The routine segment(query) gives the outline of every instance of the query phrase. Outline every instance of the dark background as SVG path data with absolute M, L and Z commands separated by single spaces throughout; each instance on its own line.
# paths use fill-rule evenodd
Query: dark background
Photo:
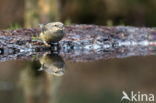
M 45 23 L 55 21 L 61 21 L 67 24 L 75 24 L 79 23 L 84 24 L 90 24 L 107 25 L 111 26 L 112 25 L 124 25 L 141 26 L 145 26 L 152 27 L 156 26 L 156 1 L 154 0 L 0 0 L 0 27 L 1 29 L 5 29 L 13 25 L 14 26 L 30 27 L 39 25 L 37 24 L 40 23 Z

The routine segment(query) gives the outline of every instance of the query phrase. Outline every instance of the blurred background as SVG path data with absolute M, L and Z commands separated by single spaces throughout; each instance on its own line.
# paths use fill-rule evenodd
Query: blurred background
M 55 21 L 61 21 L 67 24 L 78 24 L 76 23 L 88 24 L 109 25 L 109 26 L 114 25 L 125 25 L 142 26 L 146 26 L 150 27 L 152 26 L 156 26 L 156 1 L 154 0 L 0 0 L 0 28 L 3 29 L 7 28 L 11 26 L 15 26 L 30 27 L 38 25 L 38 23 L 45 23 Z

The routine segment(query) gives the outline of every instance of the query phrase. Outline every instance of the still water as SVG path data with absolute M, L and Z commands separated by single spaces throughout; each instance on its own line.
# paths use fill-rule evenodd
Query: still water
M 117 59 L 100 60 L 85 62 L 73 62 L 75 61 L 65 59 L 57 55 L 51 55 L 47 54 L 36 60 L 14 60 L 0 63 L 0 103 L 121 103 L 121 99 L 123 95 L 122 92 L 123 91 L 130 93 L 130 91 L 145 93 L 147 94 L 151 93 L 156 94 L 156 74 L 155 76 L 156 70 L 156 56 L 140 56 Z M 129 103 L 126 99 L 123 103 Z

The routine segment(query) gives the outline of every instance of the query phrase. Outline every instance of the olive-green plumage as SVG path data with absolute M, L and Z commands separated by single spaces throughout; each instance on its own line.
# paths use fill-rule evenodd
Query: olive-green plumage
M 60 22 L 52 22 L 54 23 L 49 23 L 45 25 L 41 24 L 40 26 L 42 31 L 41 30 L 40 37 L 44 42 L 47 46 L 48 45 L 51 43 L 55 43 L 58 42 L 63 38 L 65 34 L 63 29 L 64 27 L 62 23 Z

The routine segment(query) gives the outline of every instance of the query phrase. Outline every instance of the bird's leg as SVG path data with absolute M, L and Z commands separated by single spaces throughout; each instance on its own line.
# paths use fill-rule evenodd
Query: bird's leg
M 57 42 L 53 42 L 52 41 L 51 46 L 54 52 L 58 52 L 59 50 L 59 43 Z
M 48 43 L 45 41 L 42 42 L 48 47 L 51 47 L 50 43 Z

